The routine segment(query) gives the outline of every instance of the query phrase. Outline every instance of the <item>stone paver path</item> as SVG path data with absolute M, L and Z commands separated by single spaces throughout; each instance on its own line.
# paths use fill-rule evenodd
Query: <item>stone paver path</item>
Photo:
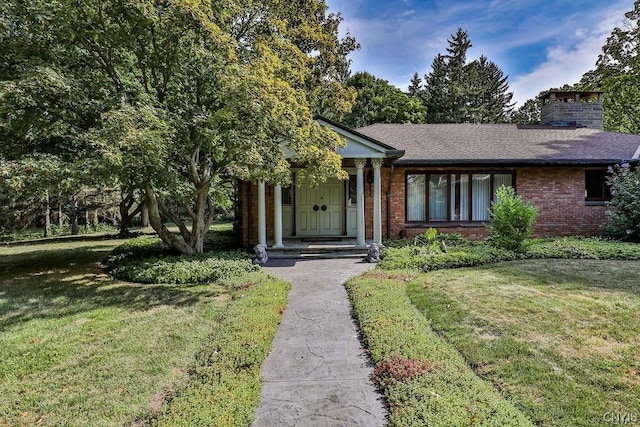
M 384 426 L 386 418 L 386 411 L 381 397 L 370 380 L 372 369 L 358 339 L 356 326 L 351 316 L 351 308 L 342 283 L 374 266 L 352 258 L 337 259 L 285 259 L 269 260 L 264 269 L 292 283 L 287 307 L 274 341 L 272 350 L 266 361 L 261 373 L 263 381 L 261 400 L 253 426 Z

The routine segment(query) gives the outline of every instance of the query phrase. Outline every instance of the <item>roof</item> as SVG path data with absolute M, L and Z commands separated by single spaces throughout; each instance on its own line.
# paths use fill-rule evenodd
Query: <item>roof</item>
M 394 163 L 398 165 L 465 164 L 510 164 L 515 165 L 538 164 L 556 165 L 579 164 L 612 164 L 626 161 L 637 162 L 640 151 L 640 135 L 623 134 L 588 128 L 537 126 L 522 126 L 514 124 L 375 124 L 357 129 L 358 133 L 374 139 L 386 145 L 405 151 L 405 155 Z

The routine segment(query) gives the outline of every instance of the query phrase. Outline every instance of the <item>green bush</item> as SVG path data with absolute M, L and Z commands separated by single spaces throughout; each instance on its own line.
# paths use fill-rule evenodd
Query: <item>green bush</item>
M 411 281 L 411 277 L 383 277 L 377 270 L 349 281 L 346 285 L 359 324 L 373 362 L 376 366 L 375 378 L 387 400 L 390 411 L 388 426 L 467 426 L 476 425 L 509 426 L 528 426 L 532 423 L 490 384 L 475 375 L 461 355 L 443 339 L 437 336 L 431 328 L 427 319 L 415 310 L 406 294 L 406 282 Z
M 497 189 L 496 193 L 497 201 L 493 202 L 489 210 L 489 235 L 487 239 L 491 244 L 498 248 L 512 251 L 525 252 L 524 242 L 531 234 L 537 215 L 537 210 L 532 203 L 525 203 L 519 195 L 517 195 L 513 187 L 502 185 Z
M 474 244 L 470 242 L 463 246 L 452 247 L 446 252 L 434 252 L 430 247 L 414 246 L 407 246 L 399 248 L 386 248 L 384 257 L 378 265 L 384 270 L 401 269 L 417 269 L 423 271 L 429 271 L 441 269 L 469 267 L 502 261 L 519 259 L 523 256 L 515 252 L 502 249 L 479 242 Z
M 632 169 L 627 162 L 609 169 L 610 174 L 606 182 L 610 187 L 612 198 L 609 204 L 611 208 L 610 212 L 611 222 L 605 226 L 604 230 L 606 234 L 615 238 L 623 240 L 640 240 L 640 168 Z
M 107 260 L 107 266 L 111 274 L 118 279 L 132 282 L 143 283 L 192 284 L 214 282 L 223 282 L 242 275 L 248 272 L 260 270 L 258 266 L 252 264 L 250 255 L 237 251 L 229 251 L 207 252 L 201 254 L 185 255 L 173 255 L 158 237 L 139 237 L 128 241 L 114 250 Z
M 621 242 L 606 240 L 599 238 L 565 237 L 563 238 L 532 240 L 527 253 L 527 258 L 535 259 L 540 258 L 579 259 L 624 260 L 636 260 L 640 259 L 640 245 L 636 243 Z

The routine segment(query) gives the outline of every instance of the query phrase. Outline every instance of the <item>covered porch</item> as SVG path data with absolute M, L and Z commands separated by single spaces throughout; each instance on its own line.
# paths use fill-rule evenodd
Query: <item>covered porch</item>
M 334 247 L 366 248 L 370 242 L 382 244 L 383 230 L 383 196 L 381 170 L 404 153 L 358 133 L 335 122 L 319 118 L 318 122 L 324 126 L 329 126 L 345 140 L 346 146 L 336 149 L 342 158 L 343 167 L 350 177 L 347 181 L 330 180 L 313 188 L 297 176 L 298 169 L 292 165 L 293 184 L 289 187 L 260 182 L 248 187 L 248 194 L 242 207 L 243 212 L 250 211 L 248 217 L 243 217 L 243 226 L 248 232 L 243 233 L 243 241 L 248 245 L 261 244 L 274 249 L 288 248 L 302 248 L 312 243 L 324 243 Z

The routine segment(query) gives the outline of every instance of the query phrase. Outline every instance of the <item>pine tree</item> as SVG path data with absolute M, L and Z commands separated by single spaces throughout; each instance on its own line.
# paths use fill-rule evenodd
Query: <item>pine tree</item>
M 496 64 L 488 59 L 486 56 L 482 55 L 479 59 L 474 61 L 466 66 L 466 76 L 468 84 L 467 103 L 466 108 L 468 114 L 464 121 L 475 123 L 503 123 L 508 121 L 510 115 L 513 111 L 514 104 L 512 103 L 513 93 L 509 91 L 508 78 Z
M 411 80 L 410 84 L 408 88 L 408 94 L 413 97 L 417 98 L 421 98 L 420 97 L 423 91 L 422 82 L 420 78 L 418 73 L 416 72 L 413 76 Z
M 423 100 L 427 108 L 427 123 L 499 123 L 507 121 L 509 116 L 513 109 L 512 97 L 513 93 L 509 92 L 508 78 L 497 65 L 483 55 L 479 59 L 467 64 L 467 51 L 472 45 L 467 32 L 460 28 L 448 41 L 447 55 L 438 54 L 433 60 L 431 73 L 425 75 L 424 94 Z

